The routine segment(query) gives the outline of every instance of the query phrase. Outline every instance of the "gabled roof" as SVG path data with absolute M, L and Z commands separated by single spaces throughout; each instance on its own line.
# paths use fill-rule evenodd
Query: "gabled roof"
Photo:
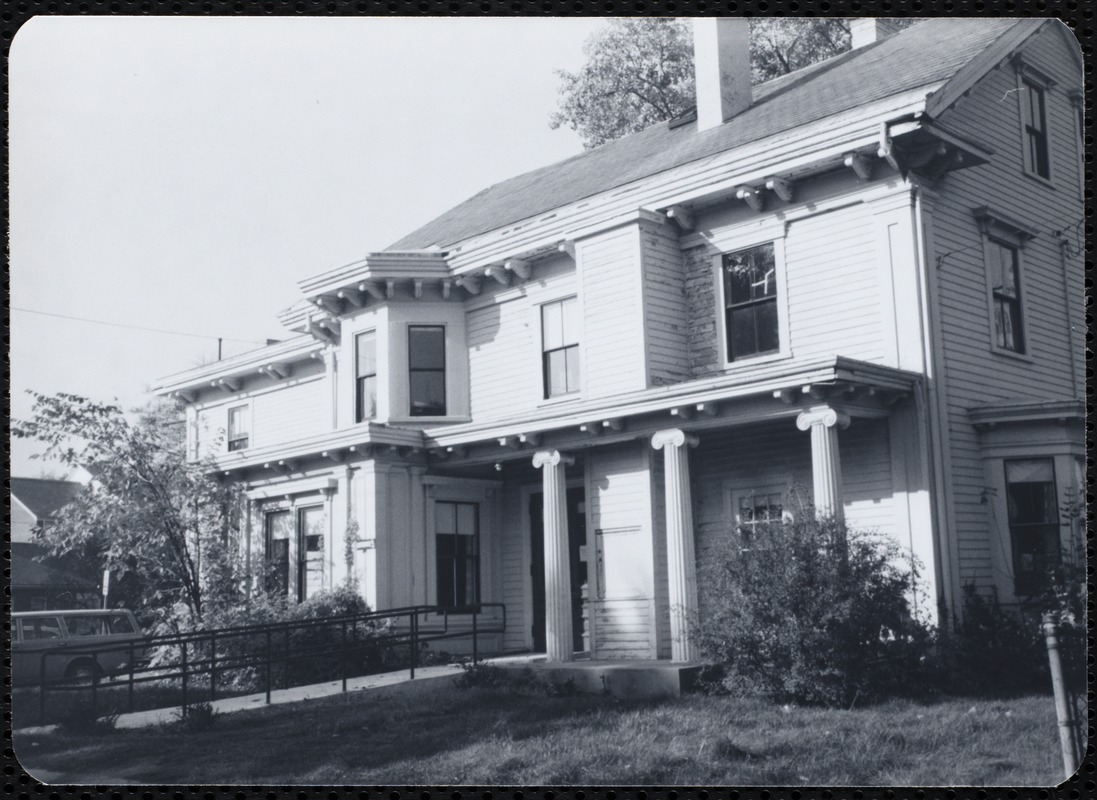
M 84 487 L 81 483 L 70 481 L 50 479 L 14 478 L 10 479 L 12 497 L 16 498 L 36 516 L 39 522 L 49 519 L 62 507 L 72 500 Z
M 507 180 L 484 190 L 393 244 L 391 251 L 447 247 L 465 239 L 714 154 L 729 150 L 890 96 L 924 87 L 927 95 L 943 86 L 974 58 L 1007 32 L 1015 31 L 1023 40 L 1040 26 L 1043 20 L 977 18 L 926 20 L 889 38 L 754 87 L 752 107 L 722 125 L 700 132 L 694 122 L 672 126 L 664 122 L 557 163 Z

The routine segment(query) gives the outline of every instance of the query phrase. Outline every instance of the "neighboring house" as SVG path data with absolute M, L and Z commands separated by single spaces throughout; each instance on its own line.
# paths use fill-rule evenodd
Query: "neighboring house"
M 1010 605 L 1029 601 L 1071 537 L 1063 512 L 1083 483 L 1081 64 L 1078 44 L 1060 22 L 1025 19 L 931 19 L 890 37 L 886 20 L 857 20 L 852 52 L 749 89 L 747 19 L 697 20 L 697 112 L 488 188 L 380 253 L 302 279 L 303 300 L 280 315 L 292 338 L 163 380 L 155 388 L 185 403 L 191 455 L 244 486 L 250 499 L 245 546 L 252 570 L 297 599 L 353 577 L 373 608 L 505 602 L 508 624 L 500 648 L 546 650 L 550 658 L 694 658 L 687 620 L 697 609 L 696 563 L 731 528 L 804 511 L 802 501 L 892 538 L 924 564 L 920 602 L 932 613 L 961 613 L 964 588 L 971 585 Z
M 94 606 L 98 598 L 98 586 L 94 581 L 67 571 L 62 561 L 48 557 L 45 550 L 36 540 L 37 531 L 49 525 L 55 514 L 84 488 L 84 484 L 76 481 L 45 479 L 11 478 L 11 570 L 12 608 L 16 611 Z

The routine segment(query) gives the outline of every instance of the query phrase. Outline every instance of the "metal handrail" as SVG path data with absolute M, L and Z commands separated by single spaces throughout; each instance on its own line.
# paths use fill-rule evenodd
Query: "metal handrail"
M 39 663 L 39 718 L 45 722 L 46 692 L 90 691 L 93 714 L 97 710 L 98 679 L 84 685 L 71 678 L 46 679 L 49 659 L 87 657 L 101 674 L 100 658 L 108 654 L 126 652 L 125 670 L 111 676 L 116 687 L 118 677 L 125 677 L 128 711 L 134 711 L 134 688 L 137 684 L 168 680 L 180 680 L 182 693 L 181 712 L 185 718 L 188 706 L 188 687 L 195 676 L 209 674 L 210 699 L 216 699 L 218 676 L 235 669 L 262 668 L 266 702 L 271 703 L 272 667 L 314 656 L 337 655 L 343 692 L 347 691 L 349 655 L 362 650 L 377 651 L 400 646 L 410 646 L 410 678 L 414 679 L 423 643 L 471 637 L 473 663 L 479 661 L 479 636 L 506 633 L 507 610 L 504 603 L 481 603 L 460 608 L 419 605 L 359 614 L 224 627 L 198 631 L 157 635 L 120 643 L 68 647 L 61 651 L 43 650 Z M 147 651 L 167 647 L 179 647 L 180 663 L 164 665 L 138 664 L 137 649 Z M 301 644 L 291 651 L 291 634 L 331 628 L 337 643 Z M 471 618 L 470 628 L 451 627 L 451 618 Z M 233 640 L 243 639 L 244 653 L 225 649 Z M 499 610 L 499 615 L 492 614 L 486 627 L 480 618 L 486 609 Z M 258 651 L 247 637 L 263 639 Z M 288 669 L 283 676 L 283 689 L 291 683 Z M 277 650 L 275 634 L 280 634 L 282 648 Z M 364 625 L 369 636 L 362 638 Z

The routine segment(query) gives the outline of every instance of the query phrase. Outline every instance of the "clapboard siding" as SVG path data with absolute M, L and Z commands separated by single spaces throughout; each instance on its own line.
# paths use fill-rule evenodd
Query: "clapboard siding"
M 524 538 L 525 529 L 521 522 L 524 514 L 529 512 L 522 509 L 522 492 L 520 487 L 508 484 L 504 489 L 501 501 L 501 523 L 497 538 L 500 543 L 500 552 L 502 601 L 506 605 L 507 623 L 503 649 L 510 650 L 525 649 L 529 645 L 528 634 L 532 623 L 528 601 L 529 566 Z
M 978 434 L 968 422 L 968 408 L 1014 399 L 1047 399 L 1077 396 L 1083 383 L 1084 321 L 1082 259 L 1069 258 L 1065 277 L 1056 230 L 1065 229 L 1084 215 L 1079 196 L 1076 118 L 1067 92 L 1080 85 L 1079 74 L 1059 36 L 1047 27 L 1023 47 L 1024 59 L 1058 82 L 1045 95 L 1052 170 L 1052 186 L 1024 174 L 1016 75 L 1008 63 L 986 75 L 964 99 L 942 115 L 941 122 L 962 135 L 982 142 L 995 153 L 988 164 L 955 172 L 943 183 L 931 208 L 935 252 L 930 262 L 937 265 L 939 327 L 943 354 L 953 519 L 961 582 L 986 586 L 994 581 L 991 554 L 997 543 L 984 493 L 986 478 Z M 1021 222 L 1039 232 L 1022 250 L 1022 290 L 1027 360 L 992 352 L 994 328 L 989 309 L 986 268 L 983 258 L 983 238 L 971 209 L 986 205 Z M 1074 332 L 1067 330 L 1065 298 L 1073 304 Z M 1075 362 L 1071 362 L 1069 336 L 1074 337 Z
M 644 318 L 646 329 L 648 382 L 653 386 L 677 383 L 689 377 L 686 343 L 687 309 L 686 305 L 684 264 L 675 226 L 643 224 L 641 235 L 644 296 Z
M 651 477 L 649 451 L 644 442 L 631 443 L 593 450 L 589 458 L 588 524 L 592 530 L 605 532 L 596 546 L 603 548 L 603 596 L 592 603 L 596 640 L 595 645 L 597 658 L 650 658 L 655 656 L 655 639 L 653 597 L 654 557 L 652 551 L 652 530 Z M 615 585 L 628 586 L 623 596 L 613 591 Z M 623 557 L 614 558 L 615 552 Z
M 331 429 L 331 412 L 332 402 L 328 382 L 321 378 L 256 396 L 252 402 L 252 412 L 253 446 L 262 447 L 297 440 Z
M 729 496 L 732 491 L 756 488 L 775 489 L 786 492 L 787 508 L 798 514 L 800 502 L 810 500 L 812 492 L 812 471 L 810 435 L 802 431 L 790 420 L 735 428 L 703 435 L 699 446 L 691 452 L 691 480 L 693 485 L 696 551 L 700 568 L 720 552 L 720 544 L 735 524 Z M 844 512 L 851 527 L 897 537 L 898 531 L 894 518 L 893 485 L 887 420 L 855 418 L 849 428 L 838 433 L 843 485 Z M 706 603 L 703 580 L 700 584 L 702 611 Z
M 540 304 L 576 293 L 574 262 L 569 257 L 559 256 L 534 265 L 532 278 L 517 289 L 504 289 L 485 281 L 483 295 L 471 304 L 465 319 L 469 361 L 470 414 L 475 421 L 486 421 L 527 411 L 533 413 L 537 405 L 542 402 Z M 585 341 L 580 340 L 581 358 L 585 348 Z
M 787 287 L 790 349 L 796 358 L 837 354 L 878 363 L 883 362 L 881 302 L 876 234 L 871 218 L 863 205 L 859 204 L 794 222 L 789 227 L 785 245 L 785 278 Z
M 584 397 L 591 399 L 646 388 L 646 380 L 639 252 L 639 225 L 628 225 L 577 243 L 577 261 L 580 277 L 584 332 L 582 352 L 584 363 Z

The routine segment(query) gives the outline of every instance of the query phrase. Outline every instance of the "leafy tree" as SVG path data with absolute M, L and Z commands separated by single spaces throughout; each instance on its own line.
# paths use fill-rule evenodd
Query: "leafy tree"
M 160 611 L 181 603 L 188 615 L 199 622 L 208 605 L 231 601 L 239 586 L 233 554 L 239 495 L 235 488 L 219 483 L 205 464 L 188 463 L 185 456 L 185 427 L 175 406 L 159 401 L 128 417 L 119 406 L 100 403 L 72 394 L 43 395 L 31 392 L 35 402 L 29 419 L 13 421 L 12 436 L 35 439 L 47 445 L 41 457 L 53 459 L 70 468 L 82 466 L 95 477 L 58 515 L 42 536 L 42 542 L 53 555 L 72 553 L 95 554 L 119 579 L 120 587 L 128 587 L 133 605 Z
M 591 36 L 583 46 L 587 61 L 579 71 L 556 70 L 561 80 L 559 108 L 549 119 L 553 129 L 566 125 L 579 133 L 585 148 L 592 148 L 679 115 L 694 106 L 694 77 L 692 35 L 689 21 L 675 19 L 610 19 L 605 27 Z M 752 81 L 756 84 L 845 52 L 850 48 L 849 20 L 834 18 L 761 18 L 751 20 Z M 901 28 L 918 20 L 899 22 Z

